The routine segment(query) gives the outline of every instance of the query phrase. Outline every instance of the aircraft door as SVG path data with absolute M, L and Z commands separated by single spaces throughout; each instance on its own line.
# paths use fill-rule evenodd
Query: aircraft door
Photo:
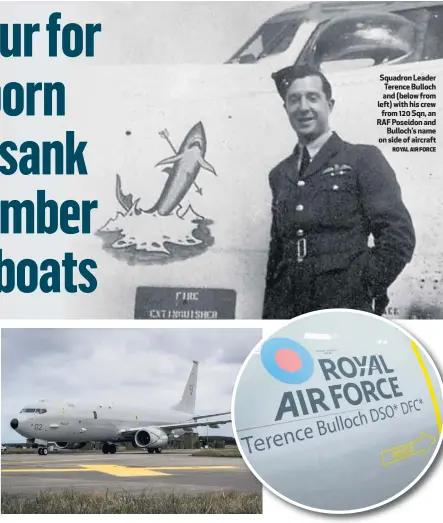
M 98 427 L 94 420 L 98 419 L 97 411 L 93 410 L 90 416 L 86 415 L 80 419 L 77 427 L 76 428 L 76 432 L 77 436 L 82 437 L 80 438 L 87 442 L 93 433 L 94 435 Z

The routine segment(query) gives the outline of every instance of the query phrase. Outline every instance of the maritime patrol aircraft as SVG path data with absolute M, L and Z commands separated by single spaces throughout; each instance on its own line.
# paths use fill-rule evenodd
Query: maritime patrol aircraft
M 116 454 L 117 443 L 132 442 L 134 447 L 146 449 L 150 453 L 159 453 L 168 445 L 168 441 L 187 432 L 192 432 L 195 427 L 206 426 L 217 429 L 220 425 L 230 423 L 231 419 L 210 419 L 230 415 L 230 412 L 205 415 L 195 415 L 195 410 L 198 370 L 198 361 L 194 362 L 180 402 L 168 409 L 140 409 L 101 404 L 95 405 L 88 405 L 67 401 L 54 401 L 42 400 L 26 406 L 20 412 L 10 423 L 11 427 L 21 435 L 27 438 L 27 443 L 38 448 L 39 455 L 47 455 L 50 444 L 60 449 L 80 449 L 90 442 L 103 443 L 101 451 L 105 454 Z

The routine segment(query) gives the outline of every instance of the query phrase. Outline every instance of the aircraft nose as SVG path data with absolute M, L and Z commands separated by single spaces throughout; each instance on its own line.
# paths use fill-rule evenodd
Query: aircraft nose
M 15 428 L 16 430 L 19 424 L 18 420 L 15 418 L 11 420 L 10 424 L 11 428 L 15 430 Z

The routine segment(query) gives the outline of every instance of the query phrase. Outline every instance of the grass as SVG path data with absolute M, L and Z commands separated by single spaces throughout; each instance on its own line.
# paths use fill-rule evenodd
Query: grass
M 224 449 L 205 449 L 192 453 L 191 456 L 200 457 L 222 457 L 226 458 L 231 457 L 241 457 L 240 451 L 236 448 L 226 448 Z
M 40 492 L 35 499 L 23 498 L 16 495 L 2 493 L 1 506 L 1 513 L 6 514 L 262 514 L 262 498 L 260 494 L 232 492 L 223 492 L 196 494 L 156 493 L 145 492 L 140 495 L 133 495 L 126 493 L 91 494 L 72 491 L 67 491 L 62 493 Z

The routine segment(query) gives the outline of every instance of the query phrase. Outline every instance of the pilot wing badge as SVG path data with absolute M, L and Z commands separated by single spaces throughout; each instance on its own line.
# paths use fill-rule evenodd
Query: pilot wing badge
M 159 132 L 160 138 L 166 141 L 172 151 L 173 155 L 160 159 L 154 166 L 155 172 L 151 174 L 158 181 L 160 167 L 162 176 L 166 175 L 154 204 L 145 208 L 143 201 L 151 196 L 152 189 L 149 178 L 146 182 L 146 194 L 124 193 L 122 186 L 122 177 L 117 173 L 116 180 L 116 199 L 121 209 L 100 228 L 96 233 L 103 238 L 105 251 L 132 264 L 163 264 L 192 257 L 204 253 L 214 242 L 210 229 L 213 222 L 206 216 L 205 207 L 202 203 L 204 196 L 204 177 L 201 182 L 199 176 L 203 170 L 217 176 L 216 170 L 206 159 L 207 140 L 203 124 L 199 121 L 188 132 L 177 150 L 170 139 L 169 131 L 165 129 Z

